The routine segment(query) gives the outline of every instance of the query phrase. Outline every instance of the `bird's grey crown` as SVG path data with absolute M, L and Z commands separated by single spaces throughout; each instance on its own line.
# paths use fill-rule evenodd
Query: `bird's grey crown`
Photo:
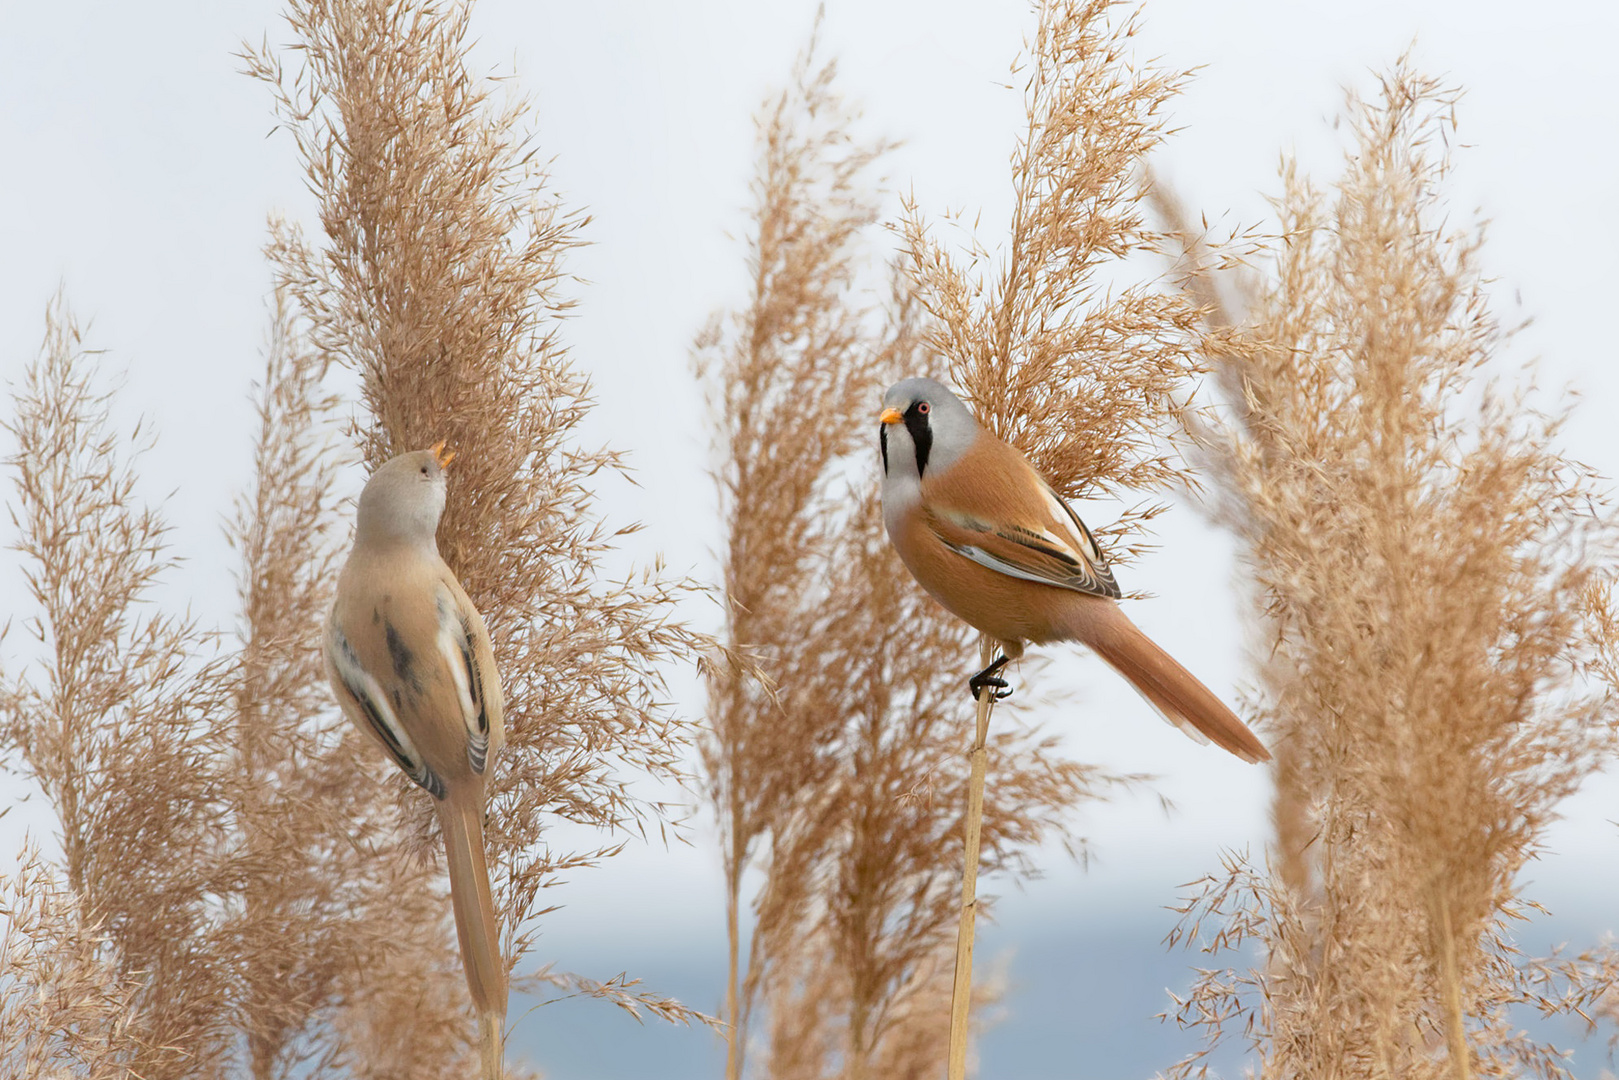
M 883 402 L 884 408 L 895 408 L 904 414 L 920 400 L 929 403 L 928 425 L 932 435 L 928 468 L 933 473 L 949 468 L 970 446 L 977 437 L 980 429 L 975 418 L 961 399 L 939 381 L 923 376 L 913 376 L 896 383 L 886 391 Z M 906 450 L 914 452 L 907 435 L 896 432 L 897 441 L 906 440 Z
M 389 460 L 375 471 L 362 490 L 356 514 L 356 541 L 400 541 L 436 547 L 435 536 L 446 498 L 445 473 L 431 451 L 423 450 L 401 454 Z

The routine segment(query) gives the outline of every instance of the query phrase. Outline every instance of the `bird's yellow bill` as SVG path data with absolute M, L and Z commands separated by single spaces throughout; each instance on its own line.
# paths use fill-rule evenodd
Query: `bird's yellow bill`
M 903 422 L 903 414 L 896 408 L 891 407 L 884 410 L 880 415 L 880 419 L 883 424 L 894 424 Z
M 440 440 L 429 448 L 441 468 L 447 468 L 455 456 L 455 452 L 446 449 L 446 440 Z

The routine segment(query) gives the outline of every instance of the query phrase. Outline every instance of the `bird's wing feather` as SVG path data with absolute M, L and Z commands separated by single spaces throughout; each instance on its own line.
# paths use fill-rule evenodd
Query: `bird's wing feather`
M 943 543 L 965 557 L 1007 576 L 1053 585 L 1086 594 L 1117 599 L 1122 594 L 1090 531 L 1015 449 L 982 435 L 972 460 L 964 459 L 942 476 L 924 482 L 923 511 L 928 526 Z
M 354 649 L 339 627 L 328 625 L 325 646 L 325 655 L 334 688 L 338 691 L 339 704 L 355 723 L 373 734 L 407 776 L 437 798 L 443 798 L 445 791 L 444 782 L 425 761 L 405 728 L 400 723 L 377 679 L 363 667 Z
M 445 576 L 440 582 L 436 598 L 438 619 L 437 645 L 455 686 L 467 737 L 467 758 L 474 772 L 484 773 L 489 755 L 503 744 L 502 703 L 499 682 L 494 669 L 487 631 L 478 613 L 453 577 Z

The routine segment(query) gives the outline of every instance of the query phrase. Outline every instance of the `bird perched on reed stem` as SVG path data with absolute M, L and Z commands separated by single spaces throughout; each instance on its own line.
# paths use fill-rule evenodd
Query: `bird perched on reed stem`
M 1021 656 L 1025 642 L 1077 641 L 1091 648 L 1172 723 L 1200 741 L 1211 741 L 1245 760 L 1258 763 L 1271 757 L 1261 742 L 1224 703 L 1137 628 L 1118 608 L 1119 588 L 1090 531 L 1018 451 L 986 431 L 953 393 L 933 379 L 915 376 L 893 385 L 884 396 L 880 433 L 884 522 L 892 544 L 917 581 L 949 611 L 997 641 L 1003 654 L 969 681 L 975 696 L 987 688 L 1007 687 L 996 675 L 1006 663 Z
M 484 620 L 438 552 L 435 533 L 447 499 L 445 469 L 453 456 L 441 442 L 430 449 L 395 456 L 374 472 L 360 495 L 354 544 L 340 576 L 324 642 L 328 677 L 345 715 L 378 742 L 405 774 L 432 796 L 445 843 L 454 914 L 466 977 L 479 1017 L 479 1043 L 484 1080 L 502 1077 L 501 1038 L 508 991 L 483 844 L 487 773 L 504 741 L 502 693 Z

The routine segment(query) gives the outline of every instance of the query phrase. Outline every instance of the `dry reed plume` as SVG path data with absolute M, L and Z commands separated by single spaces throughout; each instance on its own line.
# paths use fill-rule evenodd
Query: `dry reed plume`
M 1383 79 L 1377 101 L 1350 100 L 1353 146 L 1330 198 L 1287 167 L 1279 207 L 1282 237 L 1262 278 L 1250 279 L 1242 332 L 1224 326 L 1223 384 L 1234 394 L 1229 422 L 1206 433 L 1227 521 L 1241 538 L 1262 595 L 1262 713 L 1280 751 L 1276 843 L 1264 872 L 1234 858 L 1189 901 L 1179 938 L 1214 932 L 1206 951 L 1257 943 L 1262 969 L 1205 973 L 1176 1013 L 1181 1024 L 1202 1027 L 1210 1045 L 1241 1031 L 1254 1046 L 1264 1077 L 1439 1077 L 1567 1075 L 1559 1054 L 1523 1033 L 1510 1008 L 1588 1012 L 1612 986 L 1619 965 L 1604 951 L 1537 962 L 1517 954 L 1509 927 L 1535 909 L 1519 895 L 1519 873 L 1537 853 L 1557 805 L 1614 752 L 1616 645 L 1608 607 L 1614 519 L 1595 478 L 1556 449 L 1561 416 L 1537 411 L 1528 395 L 1485 380 L 1503 339 L 1489 311 L 1476 260 L 1483 233 L 1449 225 L 1444 198 L 1455 94 L 1403 63 Z M 1171 1070 L 1175 1077 L 1201 1073 L 1204 1050 Z M 1196 288 L 1211 299 L 1215 285 L 1205 273 Z
M 936 237 L 916 204 L 909 204 L 899 230 L 918 301 L 927 312 L 925 347 L 947 359 L 947 372 L 987 429 L 1023 451 L 1061 496 L 1076 500 L 1187 481 L 1169 446 L 1177 408 L 1171 396 L 1200 365 L 1197 309 L 1181 292 L 1129 276 L 1128 258 L 1157 249 L 1159 239 L 1143 219 L 1143 159 L 1164 137 L 1163 109 L 1176 90 L 1180 76 L 1137 66 L 1129 55 L 1136 19 L 1111 0 L 1065 0 L 1038 6 L 1039 21 L 1023 72 L 1027 125 L 1011 155 L 1012 209 L 1007 237 L 994 250 L 971 233 L 964 252 L 954 256 Z M 975 898 L 971 853 L 963 893 L 950 1068 L 953 1080 L 964 1073 Z M 1095 532 L 1113 564 L 1127 562 L 1156 506 L 1130 510 Z M 991 700 L 980 702 L 973 754 L 977 770 L 968 817 L 968 846 L 973 846 Z M 984 638 L 979 662 L 989 662 L 993 645 Z
M 847 116 L 832 87 L 835 66 L 814 67 L 813 46 L 798 59 L 791 89 L 782 93 L 759 122 L 761 167 L 753 185 L 755 230 L 750 240 L 751 305 L 728 326 L 716 319 L 698 340 L 693 361 L 711 389 L 718 420 L 722 514 L 727 529 L 723 568 L 728 646 L 749 651 L 770 682 L 745 669 L 742 656 L 708 671 L 709 725 L 699 747 L 722 835 L 729 949 L 724 1017 L 728 1024 L 727 1077 L 741 1077 L 748 1018 L 767 959 L 755 934 L 743 978 L 741 911 L 743 872 L 801 794 L 821 787 L 839 718 L 819 704 L 828 689 L 807 643 L 816 640 L 819 612 L 812 599 L 835 533 L 836 517 L 826 515 L 825 474 L 858 443 L 857 428 L 844 418 L 858 414 L 869 396 L 860 313 L 845 302 L 856 274 L 857 234 L 875 220 L 876 208 L 860 181 L 882 147 L 855 144 L 845 131 Z M 798 723 L 760 721 L 778 710 Z
M 66 883 L 60 867 L 41 858 L 36 850 L 27 849 L 19 856 L 17 869 L 0 880 L 0 916 L 7 925 L 0 943 L 0 963 L 7 975 L 0 993 L 0 1065 L 10 1077 L 71 1075 L 93 1080 L 122 1080 L 127 1074 L 134 1035 L 130 1021 L 137 984 L 119 973 L 107 956 L 108 938 L 85 919 L 78 895 Z
M 834 64 L 816 65 L 813 43 L 797 64 L 794 83 L 762 117 L 749 262 L 754 288 L 747 307 L 710 327 L 698 344 L 696 364 L 713 390 L 720 458 L 728 643 L 739 660 L 709 671 L 710 728 L 701 747 L 724 844 L 729 947 L 727 1076 L 742 1076 L 754 1005 L 766 1006 L 764 1074 L 782 1080 L 936 1075 L 943 1059 L 954 884 L 961 872 L 960 814 L 966 779 L 957 741 L 964 628 L 952 622 L 904 575 L 883 534 L 874 481 L 874 411 L 886 381 L 933 364 L 919 344 L 916 306 L 898 289 L 881 325 L 863 293 L 861 233 L 878 212 L 865 178 L 882 148 L 850 138 L 851 113 L 834 92 Z M 1049 742 L 1021 727 L 997 739 L 996 791 L 986 815 L 985 870 L 1029 872 L 1019 853 L 1062 828 L 1062 816 L 1101 778 L 1056 756 Z M 747 955 L 742 957 L 742 875 L 750 865 L 764 874 Z
M 468 5 L 298 0 L 288 7 L 299 67 L 290 73 L 268 48 L 249 55 L 250 69 L 274 88 L 283 127 L 293 135 L 326 231 L 321 247 L 286 243 L 277 262 L 321 352 L 359 373 L 367 416 L 356 431 L 370 465 L 444 438 L 457 455 L 439 546 L 489 624 L 508 701 L 507 746 L 491 784 L 487 843 L 510 964 L 531 951 L 542 891 L 562 871 L 591 865 L 617 850 L 623 834 L 664 822 L 667 810 L 634 794 L 634 776 L 679 777 L 687 729 L 664 706 L 659 663 L 694 656 L 703 643 L 671 617 L 681 587 L 652 572 L 611 584 L 599 577 L 617 536 L 593 512 L 592 478 L 619 465 L 613 452 L 577 448 L 576 428 L 589 407 L 588 388 L 557 336 L 560 317 L 570 305 L 562 290 L 562 261 L 585 220 L 558 205 L 524 132 L 524 102 L 492 99 L 493 83 L 468 72 Z M 551 849 L 546 824 L 561 819 L 596 826 L 608 836 L 601 847 L 581 853 Z M 691 1018 L 677 1003 L 631 992 L 623 984 L 578 981 L 577 988 L 674 1018 Z M 424 840 L 431 816 L 401 777 L 392 777 L 391 788 Z
M 960 742 L 966 713 L 959 660 L 968 644 L 965 631 L 913 584 L 888 543 L 873 482 L 859 502 L 823 574 L 830 587 L 822 608 L 828 618 L 818 645 L 841 723 L 829 771 L 818 790 L 809 791 L 775 835 L 755 932 L 780 963 L 766 984 L 771 1036 L 769 1075 L 778 1080 L 937 1076 L 945 1063 L 949 1026 L 949 997 L 963 853 L 960 841 L 971 769 Z M 1054 739 L 1023 723 L 1013 723 L 992 738 L 978 873 L 1018 878 L 1036 876 L 1027 854 L 1054 837 L 1065 839 L 1077 803 L 1098 795 L 1115 777 L 1062 758 Z M 974 993 L 979 1004 L 995 996 L 990 990 Z
M 224 662 L 193 654 L 200 628 L 149 607 L 152 586 L 173 564 L 160 515 L 136 504 L 128 441 L 108 421 L 108 395 L 91 382 L 96 359 L 82 348 L 77 329 L 59 300 L 48 315 L 46 343 L 18 389 L 10 429 L 16 439 L 14 512 L 33 611 L 26 625 L 39 644 L 39 654 L 7 691 L 3 726 L 8 762 L 38 783 L 56 816 L 62 844 L 59 866 L 31 860 L 11 886 L 26 915 L 7 932 L 24 959 L 7 977 L 40 981 L 35 1020 L 67 1022 L 82 1007 L 85 1043 L 72 1047 L 74 1028 L 38 1028 L 5 1050 L 17 1061 L 68 1063 L 156 1078 L 216 1075 L 231 1048 L 224 1010 L 232 979 L 222 923 L 209 898 L 232 894 L 237 866 L 220 838 L 228 823 L 228 671 Z M 82 1004 L 62 995 L 47 1009 L 48 994 L 83 986 Z
M 369 749 L 333 714 L 324 685 L 318 638 L 335 576 L 339 521 L 334 444 L 336 401 L 320 382 L 327 367 L 287 308 L 285 293 L 277 292 L 259 411 L 252 486 L 241 500 L 228 535 L 239 554 L 240 642 L 232 682 L 234 771 L 241 793 L 236 806 L 243 870 L 239 883 L 241 916 L 229 947 L 240 959 L 240 1001 L 234 1022 L 244 1035 L 248 1070 L 258 1080 L 309 1073 L 318 1077 L 350 1060 L 354 1048 L 340 1035 L 353 1013 L 341 1004 L 358 995 L 359 972 L 383 956 L 393 936 L 383 912 L 393 902 L 387 817 L 371 812 L 364 789 L 347 781 Z M 283 235 L 277 226 L 272 251 Z
M 194 1078 L 246 1074 L 260 1080 L 289 1077 L 424 1075 L 387 1064 L 407 1041 L 371 1041 L 372 966 L 390 955 L 397 911 L 415 902 L 425 925 L 441 916 L 420 874 L 401 874 L 402 841 L 394 821 L 350 778 L 371 749 L 333 715 L 323 691 L 317 640 L 331 579 L 335 524 L 329 398 L 319 384 L 324 366 L 278 298 L 259 409 L 253 480 L 227 533 L 240 553 L 241 626 L 234 644 L 152 609 L 150 591 L 173 567 L 161 518 L 135 500 L 130 440 L 112 430 L 93 364 L 61 307 L 51 310 L 46 345 L 16 402 L 19 523 L 44 655 L 7 691 L 5 736 L 21 767 L 43 790 L 61 834 L 61 865 L 28 854 L 9 884 L 8 974 L 16 979 L 0 1003 L 0 1055 L 9 1075 L 141 1076 Z M 416 1032 L 412 1067 L 439 1068 L 459 1052 L 460 1033 L 441 1026 Z M 437 982 L 417 982 L 411 996 L 439 996 L 447 1017 L 460 1009 L 454 968 L 442 964 Z
M 321 378 L 333 362 L 356 368 L 371 417 L 358 433 L 370 459 L 447 436 L 460 454 L 442 546 L 490 619 L 513 709 L 490 827 L 511 962 L 529 950 L 541 890 L 561 868 L 585 866 L 617 849 L 614 836 L 593 852 L 553 852 L 543 834 L 552 814 L 622 834 L 664 817 L 630 792 L 636 773 L 678 774 L 685 729 L 662 709 L 658 664 L 704 644 L 669 618 L 678 588 L 652 573 L 622 584 L 598 580 L 616 535 L 594 517 L 589 481 L 616 459 L 572 446 L 587 389 L 555 340 L 561 259 L 579 222 L 552 204 L 515 128 L 520 107 L 494 108 L 464 67 L 465 8 L 306 4 L 292 9 L 304 64 L 278 101 L 305 157 L 329 237 L 320 250 L 279 228 L 269 249 L 279 284 L 251 481 L 228 533 L 241 554 L 241 625 L 234 641 L 158 610 L 150 594 L 174 563 L 160 516 L 134 498 L 133 440 L 113 431 L 94 367 L 65 314 L 53 308 L 45 347 L 16 397 L 15 515 L 33 603 L 37 658 L 13 671 L 1 703 L 7 767 L 36 781 L 59 825 L 61 860 L 30 854 L 5 884 L 7 984 L 0 992 L 0 1061 L 8 1074 L 168 1077 L 441 1077 L 465 1068 L 469 1025 L 443 890 L 430 871 L 424 809 L 396 783 L 387 799 L 381 756 L 333 713 L 320 672 L 318 641 L 346 516 L 337 509 L 334 403 Z M 676 1020 L 695 1015 L 620 978 L 604 983 L 547 973 L 549 980 Z M 268 51 L 248 58 L 258 76 L 283 77 Z

